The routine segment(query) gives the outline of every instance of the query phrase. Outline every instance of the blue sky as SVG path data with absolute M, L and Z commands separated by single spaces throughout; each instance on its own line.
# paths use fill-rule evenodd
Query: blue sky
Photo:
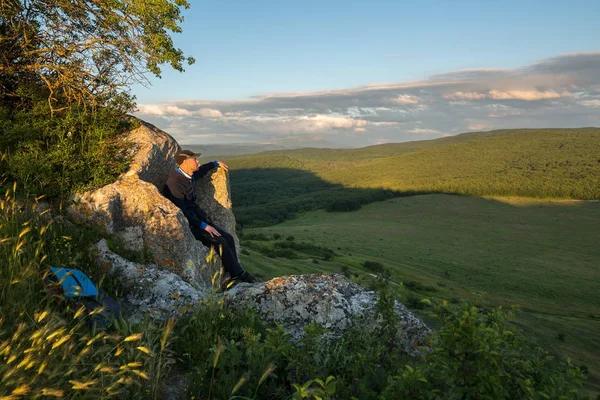
M 248 124 L 252 119 L 264 121 L 264 115 L 239 106 L 248 100 L 273 95 L 279 99 L 284 94 L 313 96 L 333 90 L 349 92 L 365 86 L 435 80 L 435 75 L 466 69 L 503 69 L 523 72 L 528 66 L 542 64 L 559 56 L 600 52 L 600 1 L 551 2 L 547 1 L 283 1 L 215 2 L 193 1 L 191 8 L 184 13 L 183 33 L 174 35 L 175 44 L 197 60 L 195 65 L 186 67 L 184 74 L 165 69 L 162 79 L 151 79 L 152 86 L 148 89 L 137 85 L 134 89 L 140 108 L 139 115 L 171 133 L 181 142 L 190 143 L 196 140 L 211 143 L 264 141 L 273 136 L 309 134 L 323 136 L 332 141 L 349 145 L 365 145 L 377 142 L 414 140 L 422 138 L 407 131 L 418 129 L 432 131 L 427 138 L 446 135 L 468 127 L 458 114 L 456 123 L 444 130 L 434 123 L 424 128 L 415 127 L 356 125 L 335 122 L 332 129 L 327 129 L 327 124 L 316 124 L 310 129 L 293 129 L 294 121 L 314 118 L 360 118 L 352 107 L 362 108 L 361 99 L 356 97 L 346 104 L 328 107 L 326 97 L 299 112 L 297 107 L 288 101 L 284 107 L 278 103 L 276 110 L 293 110 L 276 120 L 277 124 L 261 131 L 262 125 Z M 584 93 L 584 107 L 567 120 L 573 125 L 594 123 L 593 114 L 581 118 L 579 111 L 600 111 L 594 104 L 597 73 L 573 93 Z M 547 76 L 538 86 L 523 88 L 523 80 L 501 89 L 565 93 L 570 83 L 557 80 L 560 85 L 553 85 L 552 78 Z M 418 97 L 417 102 L 399 104 L 407 111 L 411 107 L 428 107 L 432 114 L 419 116 L 420 127 L 435 119 L 435 104 L 416 93 L 398 93 Z M 489 105 L 496 108 L 521 106 L 515 96 L 488 95 Z M 501 117 L 486 118 L 485 128 L 508 127 Z M 529 95 L 527 109 L 535 101 L 542 105 L 560 98 L 547 95 L 533 101 Z M 245 131 L 234 119 L 234 113 L 244 112 Z M 160 112 L 168 107 L 189 110 L 193 114 Z M 527 124 L 542 126 L 545 119 L 529 118 Z M 597 72 L 596 58 L 586 57 L 591 69 Z M 193 110 L 192 103 L 221 113 Z M 232 108 L 228 116 L 216 106 Z M 448 93 L 440 93 L 440 97 L 450 102 Z M 515 118 L 517 110 L 512 110 L 506 118 Z M 561 96 L 575 102 L 577 96 Z M 483 121 L 470 126 L 484 126 Z M 274 109 L 267 113 L 273 119 Z M 488 85 L 484 90 L 496 90 Z

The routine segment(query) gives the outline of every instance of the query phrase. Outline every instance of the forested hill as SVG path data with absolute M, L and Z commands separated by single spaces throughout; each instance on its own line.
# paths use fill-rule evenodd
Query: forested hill
M 424 193 L 452 193 L 472 195 L 491 195 L 548 198 L 600 199 L 600 128 L 580 128 L 576 129 L 524 129 L 469 133 L 433 140 L 379 145 L 356 149 L 301 149 L 266 152 L 248 156 L 224 158 L 231 168 L 234 206 L 238 220 L 242 225 L 264 225 L 276 223 L 293 216 L 298 212 L 323 208 L 335 211 L 352 210 L 370 202 L 396 196 Z

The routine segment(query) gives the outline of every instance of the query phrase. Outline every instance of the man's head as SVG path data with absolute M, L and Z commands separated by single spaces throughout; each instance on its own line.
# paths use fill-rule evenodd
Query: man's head
M 202 153 L 194 153 L 189 150 L 182 150 L 176 154 L 175 159 L 176 162 L 183 171 L 190 175 L 199 169 L 200 165 L 199 161 L 197 159 Z

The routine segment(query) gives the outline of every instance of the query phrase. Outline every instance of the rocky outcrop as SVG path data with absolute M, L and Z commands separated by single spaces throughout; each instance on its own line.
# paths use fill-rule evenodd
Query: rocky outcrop
M 173 167 L 176 153 L 180 150 L 178 143 L 167 133 L 148 123 L 140 120 L 140 126 L 127 134 L 123 139 L 130 144 L 130 155 L 132 159 L 130 166 L 129 174 L 135 172 L 141 180 L 151 183 L 159 189 L 163 187 L 168 177 L 169 171 Z
M 206 262 L 210 251 L 193 237 L 183 213 L 160 193 L 170 170 L 174 165 L 174 156 L 180 148 L 172 137 L 149 124 L 142 123 L 140 127 L 128 134 L 125 139 L 131 142 L 131 168 L 113 183 L 75 196 L 68 213 L 71 219 L 84 224 L 93 224 L 130 251 L 150 253 L 153 259 L 144 265 L 127 260 L 111 251 L 107 242 L 102 240 L 96 246 L 98 264 L 108 271 L 121 277 L 123 282 L 129 289 L 123 305 L 134 316 L 145 314 L 157 317 L 182 314 L 199 306 L 201 300 L 212 292 L 210 277 L 216 272 L 215 264 Z M 341 335 L 357 318 L 374 324 L 381 323 L 375 311 L 376 295 L 340 275 L 281 276 L 264 283 L 238 285 L 224 294 L 224 300 L 230 307 L 246 307 L 256 309 L 268 323 L 281 323 L 296 340 L 303 336 L 305 325 L 315 323 L 327 328 L 332 336 Z M 199 205 L 211 218 L 213 222 L 233 234 L 235 239 L 235 218 L 231 210 L 231 195 L 226 170 L 219 168 L 197 183 Z M 407 352 L 428 333 L 427 327 L 403 306 L 398 303 L 395 308 L 399 320 L 398 341 Z
M 170 135 L 147 123 L 142 123 L 139 127 L 125 136 L 125 140 L 131 143 L 130 155 L 132 159 L 131 168 L 114 183 L 76 195 L 68 212 L 71 219 L 84 224 L 92 224 L 100 228 L 104 233 L 120 237 L 126 248 L 138 252 L 147 246 L 153 256 L 156 264 L 181 276 L 191 283 L 209 283 L 210 266 L 206 261 L 208 249 L 195 239 L 182 212 L 161 194 L 169 172 L 175 166 L 174 157 L 180 147 Z M 228 229 L 235 237 L 235 219 L 231 210 L 231 205 L 229 187 L 225 170 L 215 169 L 211 174 L 198 182 L 199 197 L 203 199 L 201 207 L 211 216 L 214 223 Z
M 327 329 L 333 337 L 339 336 L 351 325 L 359 319 L 371 324 L 380 323 L 375 307 L 377 300 L 374 292 L 368 290 L 340 275 L 314 275 L 284 276 L 259 284 L 240 284 L 229 290 L 224 297 L 225 303 L 234 308 L 253 308 L 268 322 L 281 324 L 294 340 L 298 341 L 304 334 L 304 327 L 309 324 L 317 324 Z M 399 319 L 398 342 L 405 351 L 409 352 L 427 336 L 429 329 L 400 303 L 396 303 L 395 310 Z
M 73 219 L 83 223 L 92 223 L 103 228 L 106 233 L 122 238 L 123 243 L 129 250 L 140 251 L 145 246 L 149 248 L 156 264 L 181 276 L 191 283 L 200 283 L 203 279 L 203 272 L 209 268 L 205 260 L 208 253 L 207 249 L 195 239 L 190 230 L 184 215 L 176 206 L 163 196 L 153 184 L 140 180 L 137 173 L 129 173 L 114 182 L 99 189 L 80 194 L 71 208 L 70 214 Z
M 164 318 L 174 315 L 182 315 L 196 308 L 200 300 L 206 296 L 210 290 L 206 285 L 193 285 L 185 281 L 178 275 L 155 264 L 141 265 L 127 260 L 111 251 L 108 247 L 107 242 L 103 239 L 95 246 L 98 253 L 97 259 L 100 266 L 110 273 L 119 276 L 123 284 L 128 287 L 129 293 L 122 301 L 122 306 L 128 317 L 138 320 L 147 315 L 158 318 Z
M 196 185 L 197 197 L 197 201 L 201 209 L 206 210 L 210 210 L 209 213 L 212 222 L 228 232 L 232 233 L 239 253 L 239 240 L 236 234 L 236 222 L 235 217 L 232 211 L 231 192 L 227 174 L 223 169 L 219 169 L 213 170 L 212 174 L 208 177 L 199 181 Z

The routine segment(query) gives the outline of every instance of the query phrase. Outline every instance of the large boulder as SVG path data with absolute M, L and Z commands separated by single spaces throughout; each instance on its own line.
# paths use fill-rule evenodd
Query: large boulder
M 70 218 L 80 223 L 95 225 L 106 234 L 119 237 L 128 250 L 139 251 L 148 248 L 156 264 L 181 276 L 189 282 L 209 284 L 211 272 L 211 267 L 206 261 L 208 249 L 195 239 L 190 230 L 186 218 L 179 209 L 161 194 L 170 170 L 175 167 L 174 156 L 181 148 L 170 135 L 143 121 L 138 128 L 128 133 L 124 139 L 131 144 L 129 156 L 132 160 L 130 168 L 113 183 L 98 189 L 88 191 L 75 195 L 68 211 Z M 231 232 L 236 240 L 235 229 L 235 218 L 231 210 L 230 192 L 225 170 L 218 168 L 198 182 L 199 197 L 203 208 L 216 224 Z
M 185 216 L 175 205 L 163 196 L 153 184 L 140 180 L 137 173 L 130 173 L 120 178 L 115 182 L 96 190 L 83 193 L 78 196 L 70 211 L 71 218 L 83 223 L 92 223 L 102 228 L 106 233 L 115 237 L 129 250 L 141 251 L 147 248 L 154 259 L 154 263 L 181 276 L 190 283 L 208 282 L 209 265 L 205 261 L 208 251 L 191 233 Z
M 140 126 L 126 134 L 123 139 L 130 145 L 129 153 L 131 160 L 129 173 L 136 172 L 141 180 L 151 183 L 160 189 L 164 186 L 170 170 L 175 164 L 175 156 L 180 149 L 179 145 L 169 134 L 150 124 L 140 120 Z
M 294 340 L 298 341 L 304 334 L 304 327 L 309 324 L 317 324 L 327 329 L 333 337 L 339 336 L 351 325 L 358 320 L 372 324 L 382 323 L 375 309 L 377 298 L 374 292 L 370 291 L 340 275 L 311 274 L 313 275 L 283 276 L 260 284 L 240 284 L 229 290 L 224 296 L 225 304 L 235 308 L 250 308 L 255 310 L 268 322 L 281 324 Z M 400 346 L 407 352 L 411 352 L 417 344 L 421 344 L 429 332 L 427 326 L 401 304 L 396 301 L 395 312 L 399 319 L 397 339 Z
M 127 316 L 136 320 L 140 319 L 145 315 L 158 318 L 164 318 L 174 315 L 181 315 L 196 308 L 200 300 L 206 296 L 210 289 L 204 285 L 197 284 L 193 285 L 185 281 L 178 275 L 155 264 L 149 264 L 143 265 L 127 260 L 111 251 L 108 246 L 106 240 L 102 239 L 96 246 L 98 264 L 108 272 L 121 277 L 121 282 L 129 288 L 128 294 L 121 300 L 121 304 Z
M 231 192 L 228 176 L 224 169 L 219 168 L 214 170 L 206 177 L 198 181 L 196 185 L 197 202 L 202 210 L 206 210 L 214 224 L 231 233 L 235 241 L 239 253 L 239 240 L 236 234 L 236 222 L 235 217 L 232 211 Z

